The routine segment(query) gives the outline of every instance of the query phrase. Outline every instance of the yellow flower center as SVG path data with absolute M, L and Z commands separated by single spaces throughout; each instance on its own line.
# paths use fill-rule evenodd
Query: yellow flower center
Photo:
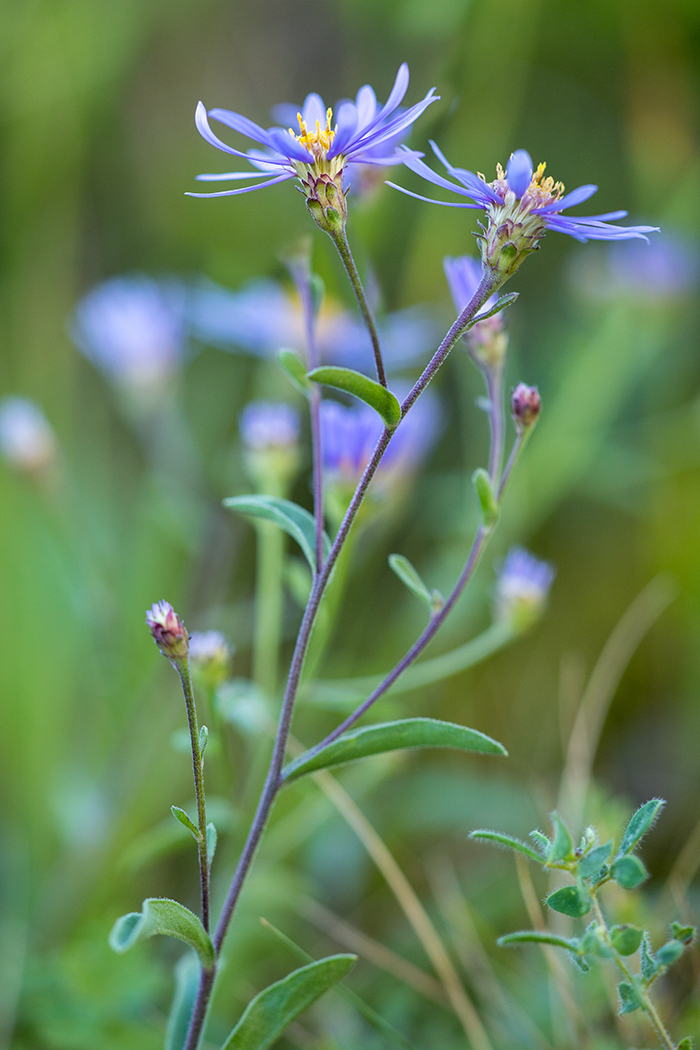
M 519 208 L 521 212 L 544 206 L 559 200 L 563 197 L 565 188 L 562 182 L 556 182 L 550 177 L 544 178 L 546 162 L 541 162 L 535 172 L 528 187 L 519 202 Z M 490 186 L 507 200 L 507 194 L 510 192 L 503 166 L 497 164 L 497 179 Z
M 290 128 L 290 134 L 318 160 L 325 157 L 332 144 L 335 134 L 335 129 L 331 127 L 332 115 L 332 110 L 329 106 L 326 115 L 326 128 L 321 128 L 320 121 L 316 121 L 316 130 L 310 132 L 300 112 L 297 115 L 300 131 L 298 135 Z

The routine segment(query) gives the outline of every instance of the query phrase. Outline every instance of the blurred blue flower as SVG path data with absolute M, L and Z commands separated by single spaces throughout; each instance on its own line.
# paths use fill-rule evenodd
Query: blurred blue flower
M 6 460 L 15 467 L 32 473 L 41 471 L 50 466 L 55 460 L 57 451 L 55 435 L 51 426 L 40 407 L 34 402 L 22 397 L 16 396 L 3 399 L 0 403 L 0 451 Z
M 321 437 L 324 470 L 328 480 L 341 482 L 354 486 L 361 475 L 383 430 L 383 425 L 377 413 L 367 405 L 360 403 L 348 407 L 333 400 L 324 400 L 321 405 Z M 377 480 L 385 483 L 409 476 L 429 454 L 438 436 L 440 428 L 440 413 L 438 400 L 430 391 L 420 397 L 397 428 L 377 471 Z
M 481 281 L 483 272 L 481 263 L 470 256 L 452 257 L 446 256 L 443 260 L 444 270 L 456 311 L 459 315 L 471 301 Z M 505 353 L 506 346 L 502 339 L 505 326 L 502 312 L 475 324 L 465 335 L 464 339 L 469 347 L 477 351 L 493 346 L 495 340 L 499 340 L 499 348 Z M 486 311 L 495 305 L 497 298 L 495 293 L 487 300 L 482 309 Z
M 222 151 L 245 159 L 257 170 L 198 175 L 198 180 L 213 182 L 263 178 L 262 183 L 208 194 L 189 193 L 196 197 L 233 195 L 248 192 L 296 177 L 302 180 L 341 177 L 348 162 L 385 165 L 403 163 L 406 155 L 394 153 L 395 140 L 438 98 L 432 88 L 422 101 L 400 113 L 396 112 L 407 91 L 409 80 L 408 66 L 402 63 L 387 102 L 380 108 L 372 88 L 367 84 L 358 91 L 355 102 L 341 101 L 337 107 L 337 122 L 332 124 L 332 111 L 316 93 L 308 95 L 298 116 L 299 135 L 290 128 L 275 127 L 265 130 L 246 117 L 231 111 L 217 108 L 208 112 L 202 103 L 198 104 L 195 117 L 196 127 L 205 140 Z M 210 128 L 208 116 L 265 147 L 244 152 L 229 146 L 217 137 Z
M 187 307 L 193 333 L 202 341 L 227 350 L 237 347 L 259 356 L 271 356 L 282 347 L 291 347 L 305 354 L 305 340 L 303 314 L 298 299 L 271 279 L 253 280 L 238 292 L 231 292 L 210 282 L 201 284 L 192 291 Z M 370 339 L 362 323 L 326 297 L 317 318 L 316 337 L 322 361 L 372 373 L 374 366 L 374 356 Z M 408 365 L 427 355 L 433 347 L 437 333 L 437 323 L 423 307 L 412 307 L 386 316 L 378 325 L 385 364 L 389 371 Z
M 509 551 L 497 579 L 496 588 L 496 619 L 501 622 L 506 622 L 515 630 L 522 630 L 529 626 L 538 617 L 545 605 L 556 571 L 552 565 L 535 557 L 525 549 L 515 547 Z
M 299 438 L 300 424 L 299 414 L 293 407 L 283 402 L 275 403 L 264 401 L 255 401 L 248 404 L 240 415 L 239 426 L 242 442 L 251 450 L 260 451 L 273 447 L 285 447 L 296 444 Z
M 611 225 L 610 220 L 624 218 L 628 212 L 619 211 L 588 217 L 563 216 L 561 212 L 588 199 L 598 190 L 595 185 L 584 185 L 564 196 L 564 186 L 544 176 L 544 163 L 534 172 L 531 158 L 525 150 L 517 150 L 511 156 L 505 172 L 498 164 L 496 180 L 488 184 L 483 177 L 466 170 L 453 167 L 445 158 L 435 143 L 430 142 L 435 153 L 455 182 L 451 181 L 436 173 L 418 157 L 405 149 L 403 160 L 408 168 L 428 181 L 468 199 L 463 202 L 446 202 L 429 199 L 390 183 L 402 192 L 421 200 L 453 207 L 486 210 L 492 227 L 499 228 L 508 223 L 522 225 L 529 236 L 535 241 L 549 229 L 567 234 L 580 241 L 644 238 L 646 233 L 655 232 L 657 228 L 646 226 L 623 227 Z
M 185 349 L 184 291 L 174 282 L 158 282 L 145 275 L 112 278 L 90 291 L 76 307 L 72 328 L 73 339 L 86 357 L 111 379 L 124 386 L 134 389 L 155 389 L 175 372 L 181 363 Z

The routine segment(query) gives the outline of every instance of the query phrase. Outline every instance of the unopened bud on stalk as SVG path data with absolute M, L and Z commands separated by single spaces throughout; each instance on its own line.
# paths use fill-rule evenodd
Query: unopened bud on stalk
M 212 630 L 204 632 L 193 632 L 189 641 L 189 653 L 192 670 L 209 686 L 214 689 L 225 681 L 229 675 L 232 652 L 223 635 L 219 631 Z
M 534 426 L 539 416 L 541 407 L 541 400 L 537 387 L 531 387 L 521 382 L 514 390 L 511 397 L 511 410 L 516 429 L 523 430 Z
M 167 601 L 161 600 L 153 605 L 146 615 L 146 623 L 151 631 L 154 640 L 162 654 L 176 665 L 187 658 L 189 650 L 189 637 L 186 629 L 180 618 Z

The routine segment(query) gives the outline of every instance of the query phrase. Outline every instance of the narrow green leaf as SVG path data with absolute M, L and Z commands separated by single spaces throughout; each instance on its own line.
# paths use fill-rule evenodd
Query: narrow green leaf
M 479 313 L 470 323 L 465 330 L 466 332 L 475 325 L 499 312 L 514 302 L 519 297 L 519 293 L 509 293 L 499 298 L 494 305 L 488 310 Z
M 336 983 L 346 976 L 356 959 L 356 955 L 338 954 L 310 964 L 295 971 L 282 980 L 271 985 L 256 996 L 249 1004 L 231 1034 L 223 1045 L 221 1050 L 267 1050 L 282 1033 L 284 1029 Z
M 623 836 L 617 856 L 621 857 L 631 852 L 651 827 L 665 805 L 665 800 L 657 798 L 649 801 L 640 807 L 633 815 L 628 824 Z
M 185 1046 L 190 1022 L 199 986 L 200 970 L 196 954 L 188 951 L 178 962 L 175 967 L 175 990 L 166 1028 L 165 1050 L 182 1050 Z
M 552 864 L 573 859 L 574 846 L 570 833 L 565 823 L 555 810 L 550 815 L 554 831 L 554 836 L 547 859 L 547 862 Z
M 544 931 L 519 931 L 499 937 L 496 943 L 500 946 L 508 946 L 523 943 L 532 943 L 547 944 L 562 948 L 576 953 L 579 947 L 579 942 L 575 939 L 569 939 Z
M 642 1002 L 635 988 L 627 982 L 621 982 L 618 987 L 618 991 L 620 999 L 620 1007 L 619 1012 L 621 1015 L 633 1012 L 643 1006 Z
M 642 861 L 636 855 L 625 855 L 616 860 L 612 865 L 610 871 L 611 877 L 622 887 L 626 889 L 633 889 L 642 884 L 649 876 L 649 875 Z
M 306 368 L 296 351 L 288 348 L 282 348 L 277 352 L 276 359 L 279 367 L 297 390 L 305 396 L 308 396 L 309 390 L 309 383 L 306 377 Z
M 642 941 L 643 931 L 635 925 L 625 924 L 613 926 L 610 931 L 610 936 L 613 947 L 620 955 L 625 956 L 633 954 L 637 951 Z
M 542 859 L 546 858 L 548 852 L 551 844 L 549 838 L 540 831 L 535 829 L 529 833 L 530 837 L 539 849 L 542 855 Z
M 589 912 L 591 905 L 590 896 L 575 886 L 564 886 L 550 894 L 546 899 L 545 903 L 553 910 L 572 917 L 581 917 Z
M 199 730 L 199 743 L 201 755 L 203 756 L 207 746 L 209 735 L 208 729 L 206 725 L 202 725 Z
M 472 474 L 472 481 L 478 500 L 481 518 L 484 528 L 489 529 L 495 524 L 499 513 L 499 506 L 488 474 L 483 468 L 479 468 Z
M 227 508 L 251 518 L 270 521 L 282 528 L 298 543 L 311 567 L 312 572 L 316 572 L 315 539 L 315 524 L 313 516 L 305 509 L 288 500 L 266 495 L 247 495 L 225 499 L 223 503 Z M 325 531 L 323 535 L 324 558 L 328 556 L 331 544 Z
M 427 605 L 430 610 L 434 612 L 435 604 L 434 595 L 425 584 L 417 571 L 407 558 L 399 554 L 390 554 L 388 560 L 391 569 L 413 594 Z
M 196 840 L 199 841 L 199 831 L 197 827 L 189 817 L 185 811 L 179 807 L 171 806 L 171 811 L 174 817 L 183 825 L 190 830 Z
M 335 991 L 344 998 L 379 1032 L 404 1050 L 414 1050 L 413 1046 L 396 1029 L 361 998 L 340 982 Z M 314 962 L 314 958 L 289 937 L 266 919 L 260 918 L 261 924 L 271 931 L 300 961 L 308 963 Z
M 478 829 L 473 831 L 469 834 L 469 838 L 473 839 L 490 841 L 495 843 L 522 853 L 530 859 L 542 864 L 542 857 L 523 842 L 511 836 L 493 831 L 484 829 Z
M 459 725 L 428 718 L 411 718 L 388 723 L 382 723 L 347 732 L 318 752 L 307 752 L 289 764 L 283 772 L 283 779 L 290 781 L 313 771 L 347 763 L 359 759 L 393 750 L 417 747 L 445 747 L 490 754 L 508 755 L 504 747 L 498 742 L 478 731 Z
M 613 848 L 613 842 L 611 839 L 608 843 L 594 848 L 588 853 L 582 857 L 578 864 L 578 873 L 583 878 L 588 878 L 598 873 L 608 860 Z
M 644 931 L 642 940 L 640 956 L 640 966 L 642 978 L 645 984 L 649 984 L 657 975 L 659 971 L 659 967 L 652 951 L 651 940 L 648 931 Z
M 372 407 L 382 418 L 386 426 L 392 429 L 396 427 L 401 419 L 401 407 L 395 396 L 383 386 L 361 373 L 350 369 L 333 366 L 323 366 L 307 373 L 307 379 L 342 390 L 353 395 Z
M 206 841 L 207 863 L 210 868 L 215 854 L 218 838 L 217 830 L 215 824 L 211 822 L 206 825 Z
M 214 962 L 214 950 L 210 939 L 197 916 L 177 901 L 163 898 L 149 898 L 144 901 L 141 913 L 129 913 L 116 921 L 109 936 L 109 943 L 113 950 L 119 953 L 124 953 L 138 941 L 160 934 L 175 937 L 194 948 L 205 967 L 211 967 Z
M 683 953 L 685 949 L 685 945 L 677 940 L 673 939 L 668 941 L 657 950 L 656 955 L 656 959 L 658 964 L 664 967 L 668 967 L 677 961 Z

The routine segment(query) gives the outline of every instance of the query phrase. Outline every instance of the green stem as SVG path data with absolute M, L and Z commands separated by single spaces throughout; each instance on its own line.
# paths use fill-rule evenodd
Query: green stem
M 209 866 L 207 852 L 207 826 L 203 766 L 203 755 L 200 743 L 199 730 L 188 657 L 176 664 L 182 686 L 186 707 L 191 745 L 194 781 L 197 810 L 197 821 L 199 834 L 198 845 L 200 876 L 202 921 L 205 930 L 209 932 Z
M 648 1014 L 650 1022 L 662 1046 L 667 1050 L 678 1050 L 666 1029 L 646 988 L 641 987 L 630 969 L 624 960 L 615 949 L 609 934 L 608 927 L 598 900 L 594 893 L 593 900 L 593 910 L 599 925 L 603 928 L 605 941 L 612 954 L 615 963 L 622 974 L 641 996 L 643 1004 L 643 1008 Z
M 356 265 L 354 261 L 344 228 L 331 235 L 338 251 L 351 284 L 361 313 L 371 339 L 374 354 L 377 377 L 382 386 L 387 387 L 387 381 L 376 327 Z

